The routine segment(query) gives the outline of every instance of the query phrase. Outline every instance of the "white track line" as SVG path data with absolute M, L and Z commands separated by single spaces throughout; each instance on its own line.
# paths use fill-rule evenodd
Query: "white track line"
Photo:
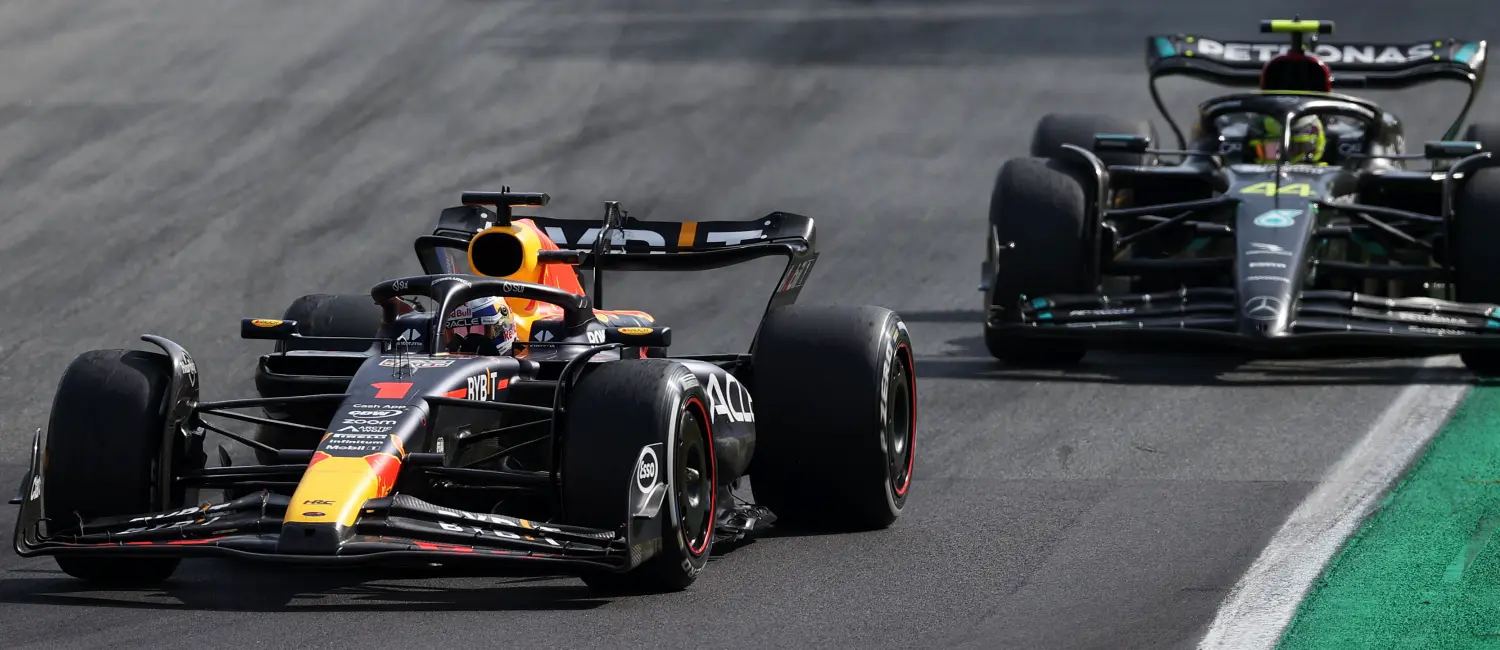
M 1200 650 L 1227 648 L 1242 650 L 1274 648 L 1312 585 L 1329 562 L 1443 425 L 1468 391 L 1468 385 L 1434 385 L 1422 383 L 1432 367 L 1453 364 L 1454 356 L 1429 358 L 1414 380 L 1381 415 L 1369 432 L 1356 444 L 1297 508 L 1226 597 L 1199 646 Z

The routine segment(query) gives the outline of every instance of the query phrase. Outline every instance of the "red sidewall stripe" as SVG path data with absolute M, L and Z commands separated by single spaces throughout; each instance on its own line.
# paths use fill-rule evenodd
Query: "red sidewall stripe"
M 708 468 L 710 475 L 708 483 L 710 490 L 710 504 L 703 537 L 700 543 L 688 542 L 688 551 L 695 557 L 700 557 L 706 552 L 714 531 L 714 520 L 717 510 L 717 468 L 713 440 L 711 419 L 701 399 L 697 397 L 688 398 L 687 406 L 696 409 L 700 416 L 708 454 Z M 681 512 L 678 519 L 677 526 L 681 527 Z M 680 534 L 685 536 L 686 532 L 682 530 Z M 679 503 L 679 509 L 684 505 Z

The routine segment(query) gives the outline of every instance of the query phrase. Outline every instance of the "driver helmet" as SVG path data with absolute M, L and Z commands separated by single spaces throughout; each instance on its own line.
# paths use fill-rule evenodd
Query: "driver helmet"
M 450 352 L 492 355 L 511 354 L 516 336 L 514 317 L 506 301 L 499 297 L 485 297 L 469 301 L 455 309 L 444 319 L 443 330 L 445 349 Z
M 1290 148 L 1286 161 L 1293 163 L 1318 163 L 1322 161 L 1327 140 L 1323 123 L 1317 116 L 1307 115 L 1294 121 Z M 1271 116 L 1261 116 L 1250 120 L 1246 143 L 1257 164 L 1274 164 L 1278 162 L 1278 155 L 1284 133 L 1283 121 Z

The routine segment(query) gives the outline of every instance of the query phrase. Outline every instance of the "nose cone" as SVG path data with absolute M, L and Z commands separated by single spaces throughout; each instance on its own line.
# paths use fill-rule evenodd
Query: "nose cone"
M 393 488 L 401 465 L 401 459 L 395 454 L 382 452 L 359 456 L 335 456 L 319 449 L 315 454 L 294 495 L 284 517 L 279 547 L 282 552 L 300 554 L 333 554 L 349 536 L 365 502 L 370 499 L 388 496 Z M 379 436 L 393 440 L 395 436 Z M 326 436 L 324 446 L 328 446 Z
M 1258 295 L 1254 295 L 1243 301 L 1241 311 L 1242 333 L 1269 337 L 1282 335 L 1286 332 L 1289 319 L 1291 296 L 1277 292 L 1267 292 Z
M 1278 337 L 1286 334 L 1307 266 L 1308 243 L 1314 229 L 1316 211 L 1307 199 L 1295 196 L 1266 197 L 1249 191 L 1256 185 L 1241 189 L 1242 202 L 1239 207 L 1235 231 L 1237 239 L 1236 287 L 1239 304 L 1239 334 L 1251 337 Z M 1285 188 L 1300 187 L 1293 178 L 1282 182 Z M 1269 191 L 1272 183 L 1260 183 Z

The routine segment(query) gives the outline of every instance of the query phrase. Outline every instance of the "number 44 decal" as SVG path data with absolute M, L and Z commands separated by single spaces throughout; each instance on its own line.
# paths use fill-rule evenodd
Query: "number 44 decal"
M 1305 183 L 1299 183 L 1283 185 L 1278 188 L 1273 182 L 1259 182 L 1244 188 L 1239 193 L 1248 194 L 1262 194 L 1266 196 L 1272 196 L 1290 194 L 1306 198 L 1313 196 L 1314 192 L 1310 185 Z

